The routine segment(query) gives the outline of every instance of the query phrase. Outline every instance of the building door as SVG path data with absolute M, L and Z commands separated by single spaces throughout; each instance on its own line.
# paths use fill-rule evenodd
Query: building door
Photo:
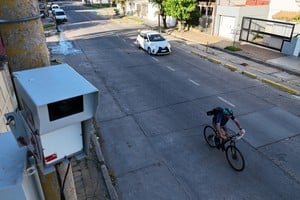
M 219 35 L 220 36 L 232 39 L 234 39 L 234 31 L 235 17 L 225 16 L 220 16 L 220 20 Z

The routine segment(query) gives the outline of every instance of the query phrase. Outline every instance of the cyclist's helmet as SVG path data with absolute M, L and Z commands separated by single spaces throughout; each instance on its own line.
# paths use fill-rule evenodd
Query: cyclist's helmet
M 229 115 L 233 115 L 233 113 L 232 109 L 228 108 L 224 108 L 223 110 L 223 114 L 228 116 Z

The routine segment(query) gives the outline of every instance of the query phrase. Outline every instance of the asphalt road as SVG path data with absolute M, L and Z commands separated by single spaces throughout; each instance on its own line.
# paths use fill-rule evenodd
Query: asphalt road
M 67 12 L 69 23 L 60 26 L 62 33 L 49 38 L 49 44 L 57 50 L 53 57 L 69 64 L 96 86 L 100 92 L 100 104 L 95 117 L 101 133 L 103 152 L 110 170 L 116 179 L 116 190 L 121 200 L 142 199 L 146 200 L 161 199 L 300 199 L 299 146 L 300 122 L 300 102 L 295 96 L 282 92 L 254 79 L 250 79 L 190 53 L 187 47 L 169 37 L 173 50 L 172 55 L 162 56 L 150 56 L 136 47 L 134 43 L 138 29 L 144 28 L 141 24 L 125 21 L 106 20 L 95 12 L 70 6 Z M 224 153 L 208 147 L 203 138 L 203 127 L 212 120 L 204 114 L 214 106 L 224 106 L 232 108 L 247 133 L 237 145 L 245 157 L 246 165 L 244 172 L 236 172 L 228 165 Z

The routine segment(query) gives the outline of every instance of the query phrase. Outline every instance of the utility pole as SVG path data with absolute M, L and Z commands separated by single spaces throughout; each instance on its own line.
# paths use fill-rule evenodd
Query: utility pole
M 50 64 L 49 52 L 46 43 L 42 22 L 40 18 L 40 14 L 38 5 L 37 0 L 1 0 L 0 5 L 0 35 L 3 41 L 3 44 L 6 50 L 8 62 L 9 67 L 11 72 L 27 69 L 40 67 L 45 66 L 49 66 Z
M 8 65 L 10 73 L 17 71 L 41 67 L 50 65 L 50 58 L 47 46 L 40 14 L 38 2 L 37 0 L 0 0 L 0 38 L 2 38 L 3 45 L 6 50 Z M 77 199 L 75 190 L 74 181 L 66 182 L 65 190 L 67 194 L 62 195 L 62 193 L 59 180 L 66 172 L 68 175 L 68 180 L 73 178 L 72 170 L 67 170 L 67 165 L 63 163 L 56 169 L 58 170 L 45 175 L 39 171 L 39 174 L 45 198 L 51 200 L 70 199 L 75 200 Z

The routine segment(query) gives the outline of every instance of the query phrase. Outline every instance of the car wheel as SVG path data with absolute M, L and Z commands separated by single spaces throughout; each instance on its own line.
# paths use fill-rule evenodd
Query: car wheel
M 151 51 L 150 46 L 147 50 L 148 54 L 151 55 L 152 54 Z

